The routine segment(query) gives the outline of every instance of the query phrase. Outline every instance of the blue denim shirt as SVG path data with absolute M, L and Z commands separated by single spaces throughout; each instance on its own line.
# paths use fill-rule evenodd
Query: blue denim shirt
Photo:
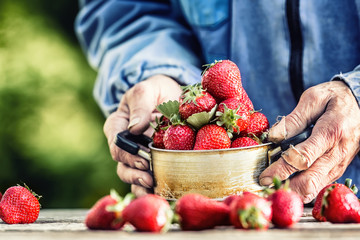
M 352 91 L 360 106 L 360 0 L 329 1 L 325 0 L 300 0 L 299 5 L 290 9 L 298 11 L 293 19 L 286 0 L 260 1 L 248 0 L 159 0 L 155 1 L 117 0 L 81 0 L 80 4 L 81 10 L 76 18 L 75 29 L 79 40 L 92 67 L 99 71 L 94 90 L 94 96 L 106 116 L 116 109 L 123 94 L 135 84 L 153 75 L 162 74 L 170 76 L 186 86 L 200 81 L 201 65 L 221 59 L 231 59 L 238 65 L 241 72 L 243 85 L 256 109 L 261 109 L 271 123 L 275 123 L 277 117 L 289 114 L 296 107 L 297 100 L 289 70 L 294 52 L 293 48 L 300 40 L 301 44 L 298 48 L 301 57 L 296 70 L 301 73 L 301 85 L 305 89 L 323 82 L 338 79 L 345 81 Z M 360 168 L 360 162 L 357 158 L 352 164 L 355 168 L 348 168 L 346 175 L 355 178 L 356 171 Z

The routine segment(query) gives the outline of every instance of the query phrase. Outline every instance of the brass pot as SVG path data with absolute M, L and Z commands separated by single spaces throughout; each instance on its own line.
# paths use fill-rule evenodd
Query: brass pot
M 222 199 L 230 195 L 238 194 L 244 191 L 258 192 L 263 188 L 258 183 L 258 178 L 261 173 L 269 164 L 268 157 L 268 151 L 271 147 L 271 143 L 248 147 L 213 150 L 169 150 L 156 148 L 152 146 L 151 139 L 143 135 L 132 135 L 127 131 L 119 134 L 116 144 L 121 148 L 133 154 L 136 154 L 148 160 L 154 177 L 154 193 L 170 200 L 178 199 L 185 194 L 190 193 L 198 193 L 214 199 Z M 143 148 L 148 144 L 149 152 Z
M 272 162 L 277 160 L 283 151 L 305 140 L 311 135 L 313 126 L 312 125 L 301 133 L 278 144 L 270 143 L 247 147 L 215 150 L 168 150 L 156 148 L 152 146 L 152 139 L 144 135 L 135 135 L 131 134 L 127 131 L 122 132 L 117 135 L 116 145 L 129 153 L 140 156 L 149 161 L 151 171 L 155 180 L 154 189 L 154 193 L 170 200 L 175 200 L 188 193 L 198 193 L 214 199 L 222 199 L 230 195 L 238 194 L 244 191 L 256 192 L 263 189 L 258 183 L 258 178 L 262 171 Z
M 221 199 L 234 194 L 239 194 L 244 191 L 258 192 L 263 188 L 258 183 L 258 178 L 261 173 L 268 165 L 268 161 L 267 154 L 270 144 L 262 144 L 262 145 L 240 148 L 236 148 L 216 150 L 190 150 L 186 151 L 172 150 L 167 150 L 155 148 L 150 145 L 152 169 L 155 181 L 154 193 L 159 195 L 167 199 L 177 199 L 188 193 L 198 193 L 216 199 Z

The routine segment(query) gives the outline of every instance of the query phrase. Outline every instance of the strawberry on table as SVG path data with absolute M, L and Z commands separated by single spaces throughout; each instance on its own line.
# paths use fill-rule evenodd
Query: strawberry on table
M 231 144 L 231 141 L 225 129 L 215 124 L 209 124 L 204 126 L 197 132 L 195 143 L 194 150 L 201 150 L 220 149 L 225 149 L 230 148 Z
M 216 104 L 216 100 L 207 92 L 202 88 L 201 84 L 194 84 L 196 85 L 191 85 L 183 87 L 182 86 L 183 91 L 182 95 L 180 97 L 180 102 L 179 111 L 181 118 L 185 120 L 187 119 L 192 115 L 196 113 L 205 112 L 209 112 L 214 108 Z
M 236 139 L 231 143 L 231 148 L 243 147 L 259 145 L 258 142 L 253 139 L 249 137 L 240 137 Z
M 325 192 L 328 187 L 335 185 L 333 184 L 329 184 L 321 190 L 318 194 L 314 203 L 314 206 L 312 210 L 312 216 L 317 220 L 323 222 L 327 221 L 325 217 L 324 217 L 322 212 L 323 198 Z
M 127 206 L 134 197 L 132 194 L 128 194 L 123 198 L 120 196 L 118 194 L 115 190 L 111 190 L 109 195 L 107 195 L 101 198 L 92 206 L 90 210 L 87 214 L 85 220 L 85 224 L 89 229 L 96 230 L 116 230 L 122 228 L 125 223 L 122 217 L 122 212 L 125 206 Z
M 323 196 L 322 207 L 323 211 L 323 215 L 327 221 L 334 223 L 360 223 L 360 205 L 359 200 L 352 190 L 347 185 L 336 183 L 326 188 Z
M 229 213 L 229 206 L 223 203 L 209 198 L 200 194 L 186 194 L 179 199 L 176 203 L 175 210 L 176 214 L 179 216 L 180 225 L 182 230 L 198 230 L 211 229 L 217 226 L 225 225 L 228 221 Z
M 163 198 L 157 195 L 152 194 L 148 194 L 132 201 L 123 211 L 123 219 L 127 222 L 134 226 L 137 231 L 150 232 L 166 232 L 170 226 L 171 222 L 173 218 L 173 212 L 168 202 Z
M 12 224 L 21 224 L 32 223 L 36 221 L 39 215 L 40 209 L 40 205 L 38 200 L 39 196 L 34 193 L 27 187 L 18 186 L 14 186 L 7 189 L 2 197 L 0 204 L 0 217 L 5 223 Z
M 231 195 L 227 197 L 226 197 L 223 202 L 224 203 L 229 206 L 230 206 L 233 201 L 239 197 L 241 197 L 241 195 Z
M 208 65 L 204 71 L 202 77 L 202 85 L 205 90 L 210 93 L 213 97 L 219 101 L 219 102 L 228 98 L 239 96 L 242 86 L 240 73 L 239 69 L 235 63 L 229 60 L 220 60 Z
M 255 194 L 250 192 L 244 192 L 243 194 L 235 198 L 230 205 L 230 220 L 232 224 L 235 228 L 246 229 L 268 229 L 269 225 L 271 221 L 272 214 L 272 210 L 270 202 L 266 199 Z
M 327 189 L 328 189 L 333 186 L 336 186 L 335 182 L 331 184 L 329 184 L 322 189 L 318 194 L 314 203 L 314 205 L 312 211 L 312 216 L 317 220 L 323 222 L 327 221 L 327 220 L 323 214 L 323 211 L 324 195 Z M 354 194 L 357 194 L 358 190 L 356 186 L 354 185 L 351 186 L 352 180 L 350 179 L 346 179 L 344 184 L 350 189 L 352 190 Z
M 299 221 L 302 215 L 304 207 L 303 203 L 300 197 L 296 192 L 292 191 L 289 187 L 289 181 L 288 179 L 283 186 L 279 179 L 274 178 L 275 191 L 268 196 L 268 200 L 272 202 L 271 206 L 273 211 L 272 222 L 276 227 L 285 228 L 289 227 L 293 225 Z

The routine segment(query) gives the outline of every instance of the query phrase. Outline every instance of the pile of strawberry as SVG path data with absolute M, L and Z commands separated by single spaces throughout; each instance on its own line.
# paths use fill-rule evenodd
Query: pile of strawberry
M 162 115 L 160 119 L 156 119 L 156 124 L 152 125 L 155 131 L 152 137 L 154 147 L 175 150 L 195 150 L 222 149 L 257 145 L 263 142 L 266 138 L 266 133 L 269 127 L 269 121 L 263 113 L 254 110 L 253 104 L 248 95 L 242 86 L 241 78 L 239 69 L 236 64 L 229 60 L 220 60 L 208 65 L 202 75 L 202 79 L 201 84 L 198 84 L 182 87 L 183 91 L 178 101 L 170 101 L 159 105 L 157 108 Z
M 262 196 L 249 192 L 245 192 L 240 195 L 232 195 L 220 202 L 202 195 L 193 193 L 185 195 L 171 205 L 163 198 L 157 195 L 149 194 L 135 199 L 129 194 L 122 198 L 113 191 L 108 195 L 98 200 L 88 213 L 85 220 L 85 224 L 89 229 L 98 230 L 113 230 L 122 229 L 124 225 L 128 223 L 132 225 L 136 231 L 149 232 L 166 232 L 173 223 L 179 223 L 181 230 L 201 230 L 210 229 L 220 226 L 232 226 L 239 229 L 268 229 L 271 223 L 276 227 L 285 228 L 290 227 L 300 220 L 303 212 L 303 204 L 298 194 L 292 191 L 286 185 L 276 184 L 277 188 L 267 191 L 266 195 Z
M 13 186 L 7 189 L 3 196 L 0 192 L 0 217 L 5 223 L 10 224 L 25 224 L 32 223 L 36 221 L 39 215 L 40 209 L 40 205 L 38 200 L 40 197 L 32 191 L 25 185 L 25 187 L 17 185 L 19 186 Z

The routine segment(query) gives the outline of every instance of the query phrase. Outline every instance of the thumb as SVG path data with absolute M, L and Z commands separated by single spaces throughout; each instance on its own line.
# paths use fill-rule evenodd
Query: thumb
M 133 99 L 130 101 L 128 101 L 129 113 L 129 123 L 128 128 L 131 133 L 136 134 L 140 134 L 144 132 L 148 129 L 150 121 L 151 121 L 151 116 L 156 107 L 154 101 L 153 103 L 154 96 L 150 95 L 150 94 L 145 92 L 145 93 L 137 96 L 133 96 Z
M 305 91 L 302 95 L 297 106 L 295 108 L 290 114 L 281 118 L 281 120 L 274 124 L 269 131 L 268 139 L 271 141 L 276 143 L 294 136 L 302 132 L 308 126 L 316 121 L 321 115 L 324 111 L 328 101 L 321 92 L 319 94 L 318 87 L 312 87 Z

